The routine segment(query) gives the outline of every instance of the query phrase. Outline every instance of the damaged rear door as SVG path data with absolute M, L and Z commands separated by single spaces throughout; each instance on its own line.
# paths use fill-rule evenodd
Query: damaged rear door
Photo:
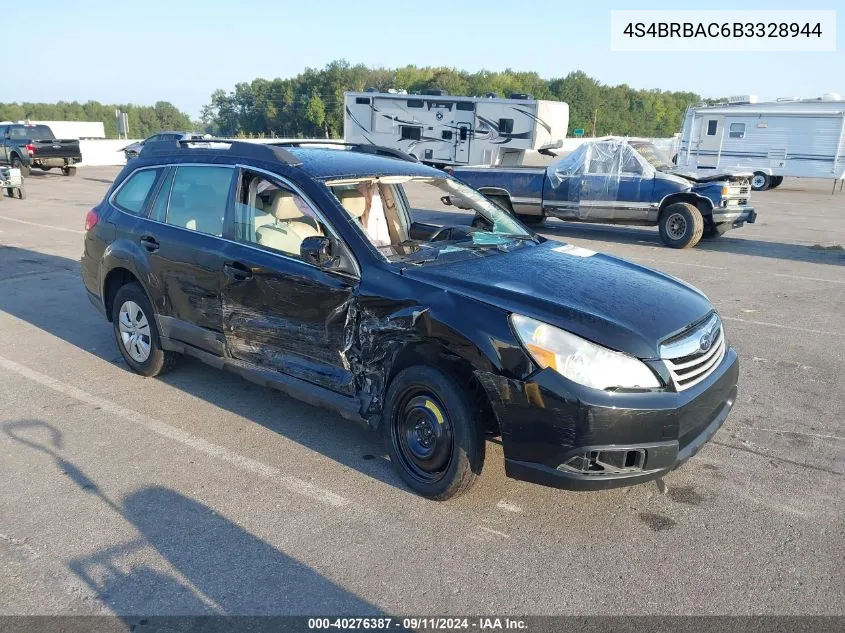
M 306 236 L 328 235 L 330 230 L 311 205 L 290 186 L 275 177 L 242 169 L 232 231 L 235 244 L 229 244 L 223 270 L 222 302 L 224 331 L 227 353 L 231 358 L 289 375 L 344 394 L 354 394 L 353 377 L 343 353 L 347 318 L 355 287 L 355 281 L 303 262 L 299 254 L 299 245 Z

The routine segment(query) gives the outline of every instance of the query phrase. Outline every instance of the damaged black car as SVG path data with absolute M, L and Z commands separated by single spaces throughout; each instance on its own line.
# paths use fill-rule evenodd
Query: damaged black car
M 541 237 L 491 201 L 449 175 L 393 151 L 371 146 L 299 143 L 257 144 L 218 140 L 150 143 L 119 175 L 105 197 L 86 217 L 82 276 L 91 301 L 112 324 L 118 348 L 127 364 L 142 376 L 158 376 L 185 353 L 316 405 L 328 407 L 381 433 L 392 464 L 409 488 L 432 499 L 446 499 L 469 489 L 482 470 L 487 438 L 501 438 L 507 476 L 565 489 L 588 490 L 629 485 L 660 477 L 692 456 L 722 426 L 737 396 L 738 360 L 712 304 L 702 293 L 675 278 L 614 257 Z

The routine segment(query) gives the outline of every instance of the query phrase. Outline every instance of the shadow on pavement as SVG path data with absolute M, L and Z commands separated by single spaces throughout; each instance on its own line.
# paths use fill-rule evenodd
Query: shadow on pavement
M 380 458 L 384 452 L 380 436 L 328 410 L 317 408 L 273 390 L 255 385 L 232 374 L 212 368 L 194 359 L 185 357 L 171 371 L 157 379 L 188 394 L 261 425 L 274 432 L 365 475 L 402 490 L 406 490 L 386 459 Z M 79 262 L 65 258 L 14 247 L 0 245 L 0 311 L 5 312 L 106 361 L 130 371 L 124 362 L 117 347 L 111 325 L 89 304 L 79 273 Z M 140 384 L 146 379 L 132 375 Z
M 95 482 L 71 462 L 62 457 L 62 432 L 41 420 L 19 420 L 5 423 L 0 428 L 11 439 L 52 459 L 56 467 L 73 481 L 82 493 L 95 496 L 108 508 L 130 523 L 139 534 L 138 538 L 68 561 L 68 567 L 91 588 L 114 613 L 124 616 L 188 614 L 201 615 L 307 615 L 333 613 L 353 615 L 375 615 L 381 613 L 377 608 L 237 525 L 211 508 L 174 490 L 163 487 L 142 488 L 117 501 L 111 500 Z M 87 529 L 91 526 L 67 525 L 67 529 Z M 282 532 L 285 518 L 280 513 L 278 520 Z M 157 552 L 163 560 L 150 554 Z

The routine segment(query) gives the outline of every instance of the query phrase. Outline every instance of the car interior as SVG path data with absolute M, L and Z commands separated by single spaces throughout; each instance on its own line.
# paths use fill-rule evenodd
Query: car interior
M 308 237 L 326 235 L 326 229 L 313 214 L 309 206 L 296 194 L 273 184 L 263 178 L 257 176 L 244 179 L 240 199 L 237 205 L 234 226 L 236 236 L 243 241 L 267 247 L 293 257 L 300 258 L 301 243 Z

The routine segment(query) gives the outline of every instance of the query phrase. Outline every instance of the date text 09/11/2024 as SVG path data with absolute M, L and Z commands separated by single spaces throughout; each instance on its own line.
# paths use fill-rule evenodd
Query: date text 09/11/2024
M 518 630 L 527 631 L 528 625 L 523 619 L 510 617 L 478 617 L 472 618 L 456 617 L 408 617 L 404 618 L 376 617 L 352 617 L 348 618 L 308 618 L 307 625 L 309 630 L 353 630 L 370 629 L 375 630 L 426 631 L 503 630 Z

